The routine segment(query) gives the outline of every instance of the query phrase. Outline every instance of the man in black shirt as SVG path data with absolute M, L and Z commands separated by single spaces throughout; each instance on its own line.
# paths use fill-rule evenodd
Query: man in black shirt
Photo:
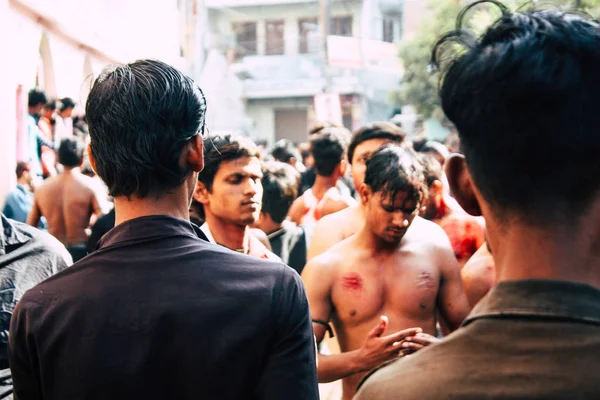
M 88 150 L 91 164 L 106 184 L 115 202 L 115 227 L 101 239 L 97 250 L 71 268 L 27 292 L 18 305 L 11 322 L 10 359 L 16 396 L 20 399 L 284 399 L 318 399 L 314 340 L 305 292 L 299 276 L 287 266 L 242 255 L 209 243 L 200 230 L 189 222 L 189 206 L 199 173 L 204 167 L 202 136 L 206 106 L 204 96 L 192 80 L 168 65 L 158 61 L 142 60 L 130 64 L 109 67 L 97 78 L 89 95 L 86 109 L 91 139 Z
M 49 234 L 25 224 L 7 218 L 0 213 L 0 293 L 1 297 L 0 322 L 0 399 L 4 398 L 12 392 L 11 376 L 8 361 L 8 341 L 9 323 L 14 309 L 17 303 L 26 291 L 54 274 L 66 268 L 72 264 L 72 259 L 66 249 L 59 241 Z
M 293 268 L 300 274 L 306 263 L 307 245 L 308 241 L 306 227 L 301 227 L 286 219 L 287 214 L 294 200 L 297 196 L 299 180 L 299 174 L 294 168 L 281 162 L 271 162 L 264 165 L 262 182 L 263 192 L 261 213 L 256 226 L 266 233 L 274 253 L 280 257 L 286 264 Z

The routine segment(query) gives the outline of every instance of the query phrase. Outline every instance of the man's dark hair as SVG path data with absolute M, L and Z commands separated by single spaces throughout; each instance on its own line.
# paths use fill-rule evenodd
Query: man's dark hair
M 438 161 L 433 155 L 425 153 L 419 153 L 418 157 L 423 168 L 424 178 L 428 188 L 436 181 L 442 181 L 443 172 L 441 164 Z
M 111 196 L 137 196 L 142 198 L 151 195 L 158 196 L 182 184 L 190 172 L 189 167 L 180 165 L 180 159 L 186 143 L 196 135 L 203 133 L 206 103 L 203 93 L 195 84 L 193 80 L 169 65 L 156 60 L 141 60 L 130 64 L 107 67 L 96 80 L 88 97 L 86 108 L 86 116 L 89 126 L 92 154 L 95 160 L 98 174 L 108 187 Z
M 253 141 L 246 137 L 228 134 L 211 134 L 204 139 L 204 147 L 205 151 L 204 158 L 204 169 L 199 175 L 199 181 L 202 182 L 208 191 L 212 191 L 213 182 L 222 162 L 236 160 L 243 157 L 254 157 L 261 158 L 260 150 Z
M 28 93 L 28 106 L 31 107 L 35 107 L 42 104 L 45 104 L 47 101 L 46 94 L 45 96 L 44 92 L 33 89 Z
M 600 136 L 596 132 L 600 123 L 600 73 L 600 23 L 580 14 L 552 10 L 531 8 L 512 13 L 498 1 L 477 1 L 460 12 L 456 30 L 443 36 L 434 47 L 432 61 L 443 71 L 440 92 L 443 110 L 457 128 L 469 170 L 482 194 L 491 203 L 494 214 L 501 218 L 512 215 L 537 226 L 564 222 L 574 214 L 579 216 L 589 207 L 600 186 Z M 463 29 L 466 14 L 479 4 L 495 5 L 503 14 L 480 38 Z M 458 57 L 454 55 L 459 44 L 467 48 Z
M 329 121 L 320 121 L 315 124 L 309 131 L 309 135 L 320 133 L 328 129 L 333 128 L 343 128 L 343 126 L 338 123 Z
M 382 192 L 382 198 L 389 198 L 394 199 L 398 193 L 407 193 L 406 201 L 413 200 L 419 202 L 424 198 L 427 192 L 427 188 L 422 166 L 415 152 L 409 149 L 395 145 L 390 144 L 383 147 L 373 154 L 366 163 L 365 184 L 370 188 L 373 193 Z
M 85 143 L 80 139 L 76 137 L 67 137 L 62 140 L 58 149 L 58 162 L 66 167 L 77 167 L 82 165 L 84 156 L 85 147 Z
M 285 139 L 282 139 L 276 142 L 270 152 L 274 159 L 281 162 L 289 163 L 290 159 L 295 158 L 299 163 L 302 159 L 299 151 L 293 143 L 289 140 Z
M 439 142 L 435 141 L 427 141 L 421 148 L 419 151 L 423 153 L 434 153 L 438 154 L 444 158 L 446 160 L 449 156 L 449 151 L 447 147 L 443 144 Z
M 30 171 L 30 165 L 28 162 L 20 161 L 17 164 L 15 172 L 16 172 L 16 176 L 19 180 L 26 171 Z
M 75 103 L 74 102 L 71 98 L 66 97 L 61 99 L 60 100 L 60 110 L 61 112 L 64 111 L 69 108 L 73 108 L 75 107 Z
M 348 162 L 351 164 L 356 147 L 362 143 L 374 139 L 386 139 L 398 145 L 402 144 L 405 140 L 407 135 L 400 127 L 390 122 L 375 122 L 364 126 L 355 131 L 352 137 L 351 143 L 348 147 Z
M 327 128 L 317 134 L 311 135 L 309 139 L 312 153 L 314 158 L 314 169 L 316 174 L 321 176 L 328 177 L 332 175 L 336 168 L 342 161 L 349 142 L 350 134 L 345 128 Z
M 275 223 L 283 223 L 293 202 L 297 198 L 299 181 L 300 177 L 298 172 L 290 165 L 277 161 L 268 163 L 263 166 L 263 173 L 262 184 L 263 188 L 262 211 L 271 216 Z

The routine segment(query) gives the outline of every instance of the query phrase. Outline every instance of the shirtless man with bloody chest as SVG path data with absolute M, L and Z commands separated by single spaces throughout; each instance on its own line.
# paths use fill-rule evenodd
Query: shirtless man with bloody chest
M 317 342 L 322 341 L 329 321 L 333 321 L 342 353 L 329 356 L 319 355 L 318 375 L 320 383 L 343 379 L 343 399 L 350 399 L 365 373 L 385 362 L 411 353 L 435 341 L 437 312 L 452 330 L 458 327 L 469 311 L 461 280 L 459 267 L 445 233 L 436 225 L 417 216 L 426 189 L 420 164 L 413 152 L 396 146 L 387 146 L 376 152 L 368 161 L 364 184 L 359 189 L 365 212 L 365 223 L 357 234 L 341 242 L 308 263 L 302 274 L 306 286 Z
M 351 166 L 352 178 L 354 182 L 354 186 L 358 189 L 364 181 L 366 169 L 366 163 L 370 156 L 384 145 L 392 143 L 400 145 L 405 141 L 406 133 L 394 124 L 387 122 L 376 122 L 365 126 L 354 132 L 348 150 L 348 161 Z M 308 250 L 307 259 L 309 260 L 324 252 L 336 244 L 358 232 L 364 223 L 364 205 L 360 203 L 356 205 L 323 217 L 315 226 L 312 240 Z

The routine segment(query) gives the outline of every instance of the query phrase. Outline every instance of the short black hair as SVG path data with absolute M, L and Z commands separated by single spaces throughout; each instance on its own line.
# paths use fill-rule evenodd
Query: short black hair
M 71 98 L 67 97 L 60 99 L 60 110 L 61 112 L 64 111 L 69 108 L 73 108 L 75 107 L 75 103 L 74 102 Z
M 244 157 L 252 157 L 261 158 L 260 148 L 249 138 L 239 135 L 234 135 L 230 133 L 220 134 L 209 134 L 204 140 L 204 169 L 199 175 L 199 181 L 202 182 L 208 191 L 212 191 L 213 182 L 222 162 L 234 160 Z
M 419 151 L 419 152 L 426 153 L 434 153 L 438 154 L 446 159 L 447 159 L 449 155 L 449 151 L 447 147 L 443 144 L 439 142 L 435 141 L 428 141 L 424 143 L 424 144 Z
M 539 226 L 567 222 L 572 215 L 583 215 L 600 189 L 600 135 L 596 134 L 600 121 L 600 73 L 600 23 L 580 13 L 529 7 L 513 13 L 497 0 L 473 2 L 458 15 L 456 30 L 442 36 L 433 49 L 432 63 L 442 70 L 440 92 L 443 110 L 457 128 L 466 162 L 476 184 L 498 218 L 514 216 L 527 223 Z M 501 17 L 478 38 L 463 28 L 465 17 L 476 5 L 494 5 L 501 11 Z M 467 49 L 456 55 L 457 45 Z
M 343 128 L 343 125 L 340 124 L 335 122 L 327 121 L 319 121 L 314 126 L 313 125 L 309 131 L 309 135 L 320 133 L 330 128 Z
M 294 157 L 297 161 L 302 161 L 301 156 L 299 151 L 294 144 L 290 140 L 286 139 L 282 139 L 274 144 L 270 152 L 274 159 L 282 162 L 287 163 Z
M 415 152 L 404 147 L 390 144 L 383 147 L 373 154 L 366 163 L 365 184 L 370 188 L 373 193 L 382 192 L 382 197 L 385 198 L 389 197 L 394 199 L 398 193 L 407 193 L 406 201 L 413 200 L 420 203 L 428 193 L 422 166 Z
M 262 184 L 263 188 L 262 211 L 271 216 L 275 223 L 283 223 L 293 202 L 297 197 L 300 178 L 299 172 L 289 165 L 281 162 L 273 161 L 263 165 L 263 173 Z
M 46 95 L 41 91 L 34 89 L 33 89 L 29 91 L 28 96 L 28 106 L 31 107 L 35 107 L 39 105 L 45 104 L 47 101 Z
M 74 136 L 72 137 L 68 137 L 63 139 L 60 144 L 58 150 L 58 162 L 66 167 L 77 167 L 82 165 L 84 156 L 85 147 L 85 143 L 80 139 Z
M 349 143 L 350 133 L 344 128 L 326 128 L 319 133 L 311 135 L 309 139 L 311 151 L 314 158 L 314 169 L 316 174 L 321 176 L 328 177 L 332 175 L 336 168 L 342 161 Z
M 418 157 L 423 169 L 424 176 L 427 187 L 431 187 L 432 184 L 436 181 L 441 181 L 443 176 L 443 172 L 441 164 L 437 160 L 433 155 L 426 153 L 419 153 Z
M 374 139 L 386 139 L 396 144 L 403 144 L 406 139 L 406 133 L 399 127 L 397 125 L 390 122 L 374 122 L 360 128 L 353 133 L 351 142 L 348 148 L 348 162 L 351 164 L 356 147 L 362 143 Z
M 24 173 L 31 170 L 30 164 L 28 162 L 20 161 L 17 164 L 15 172 L 16 174 L 17 179 L 20 179 Z
M 206 104 L 204 96 L 193 80 L 168 64 L 153 60 L 142 60 L 129 64 L 106 67 L 96 80 L 87 99 L 86 113 L 91 141 L 91 148 L 98 174 L 108 187 L 111 196 L 136 196 L 142 198 L 151 195 L 158 196 L 182 184 L 190 172 L 189 167 L 180 165 L 180 158 L 186 143 L 195 136 L 203 133 Z

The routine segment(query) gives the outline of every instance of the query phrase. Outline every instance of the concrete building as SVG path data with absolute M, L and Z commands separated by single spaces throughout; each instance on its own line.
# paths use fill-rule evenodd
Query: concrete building
M 393 43 L 402 39 L 403 27 L 403 0 L 331 0 L 331 21 L 329 30 L 327 60 L 319 20 L 319 2 L 315 0 L 204 0 L 207 10 L 209 31 L 206 38 L 207 47 L 218 50 L 226 56 L 230 71 L 241 80 L 242 95 L 249 120 L 245 130 L 253 139 L 271 143 L 284 137 L 298 143 L 306 140 L 309 127 L 319 119 L 320 109 L 315 107 L 315 97 L 326 91 L 339 94 L 342 123 L 351 130 L 367 122 L 389 118 L 392 111 L 387 95 L 397 87 L 403 73 L 397 54 L 397 46 Z
M 80 104 L 84 104 L 94 77 L 109 63 L 126 62 L 141 58 L 157 58 L 175 65 L 188 73 L 192 73 L 193 63 L 182 57 L 187 49 L 185 32 L 179 29 L 184 22 L 185 8 L 197 0 L 171 0 L 152 2 L 144 0 L 99 0 L 82 2 L 77 0 L 0 0 L 0 51 L 5 61 L 0 79 L 0 119 L 3 123 L 0 138 L 0 205 L 15 181 L 14 172 L 16 161 L 28 159 L 26 140 L 27 93 L 31 88 L 38 88 L 44 91 L 48 97 L 70 97 Z

